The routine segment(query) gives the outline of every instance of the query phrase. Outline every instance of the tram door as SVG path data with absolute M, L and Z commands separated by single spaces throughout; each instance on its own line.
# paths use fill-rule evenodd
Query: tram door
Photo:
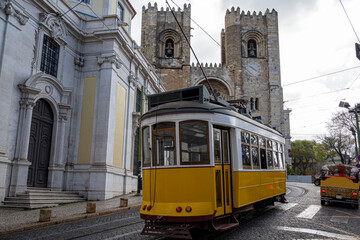
M 229 137 L 229 131 L 221 129 L 214 128 L 214 146 L 215 168 L 215 185 L 216 209 L 216 216 L 218 216 L 231 213 L 232 211 L 231 182 L 231 169 L 230 160 Z

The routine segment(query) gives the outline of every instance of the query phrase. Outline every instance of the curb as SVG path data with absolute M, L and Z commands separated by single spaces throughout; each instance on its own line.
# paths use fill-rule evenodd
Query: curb
M 137 209 L 141 207 L 141 203 L 140 205 L 137 205 L 129 207 L 124 207 L 116 209 L 111 209 L 113 210 L 99 212 L 90 214 L 84 213 L 85 214 L 80 216 L 74 217 L 70 217 L 66 219 L 58 220 L 51 220 L 50 222 L 42 223 L 36 223 L 33 225 L 28 226 L 10 230 L 8 231 L 0 232 L 0 236 L 5 235 L 26 231 L 32 230 L 40 228 L 54 225 L 64 223 L 86 219 L 87 219 L 99 216 L 107 215 L 115 213 L 123 212 L 128 210 Z

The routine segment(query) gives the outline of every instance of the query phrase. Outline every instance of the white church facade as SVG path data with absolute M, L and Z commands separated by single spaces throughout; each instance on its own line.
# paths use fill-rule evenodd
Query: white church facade
M 0 202 L 6 197 L 25 192 L 28 187 L 48 188 L 54 190 L 64 190 L 77 191 L 90 200 L 100 200 L 137 190 L 137 176 L 133 173 L 138 159 L 134 156 L 135 138 L 140 113 L 141 105 L 146 106 L 146 95 L 164 91 L 157 76 L 152 72 L 146 59 L 135 42 L 131 38 L 131 20 L 136 13 L 128 0 L 45 0 L 22 1 L 18 0 L 0 0 Z

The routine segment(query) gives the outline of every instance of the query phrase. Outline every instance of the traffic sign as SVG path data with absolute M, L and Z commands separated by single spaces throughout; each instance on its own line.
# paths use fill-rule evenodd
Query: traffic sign
M 360 168 L 360 164 L 356 164 L 356 167 L 359 168 Z
M 360 160 L 360 153 L 357 158 L 358 160 L 359 162 Z

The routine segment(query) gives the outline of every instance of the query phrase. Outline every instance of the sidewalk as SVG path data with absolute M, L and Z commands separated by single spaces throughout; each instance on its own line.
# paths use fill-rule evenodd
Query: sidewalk
M 112 213 L 124 211 L 135 208 L 140 208 L 142 201 L 142 196 L 138 196 L 134 193 L 115 197 L 114 198 L 102 201 L 88 201 L 91 202 L 96 202 L 96 213 L 86 213 L 87 202 L 82 202 L 47 208 L 52 210 L 51 222 L 39 222 L 40 209 L 28 210 L 9 208 L 0 208 L 0 235 L 23 231 L 61 223 L 73 221 Z M 128 198 L 128 207 L 120 207 L 120 198 Z

